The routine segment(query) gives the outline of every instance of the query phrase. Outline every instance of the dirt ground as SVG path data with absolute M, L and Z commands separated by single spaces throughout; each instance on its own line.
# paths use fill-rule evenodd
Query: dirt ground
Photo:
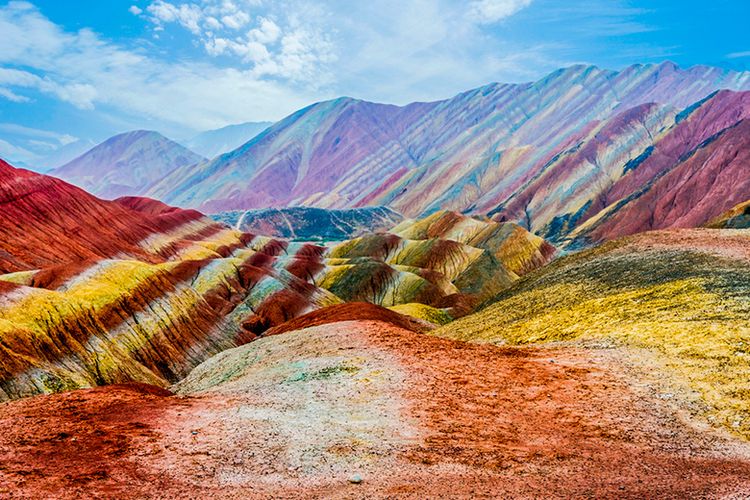
M 679 397 L 662 398 L 618 362 L 617 351 L 569 347 L 515 348 L 468 344 L 426 336 L 377 321 L 346 321 L 273 336 L 221 354 L 200 367 L 174 389 L 178 394 L 143 385 L 114 386 L 22 400 L 0 405 L 0 497 L 69 498 L 77 497 L 224 498 L 504 497 L 651 498 L 741 498 L 750 497 L 750 449 L 747 444 L 706 427 L 680 410 Z

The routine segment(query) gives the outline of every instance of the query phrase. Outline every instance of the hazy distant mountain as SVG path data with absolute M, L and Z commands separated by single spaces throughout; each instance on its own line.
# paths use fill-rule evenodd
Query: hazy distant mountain
M 95 142 L 89 139 L 80 139 L 76 141 L 63 146 L 53 152 L 34 161 L 35 168 L 39 171 L 43 172 L 47 172 L 60 167 L 68 163 L 96 146 Z
M 240 124 L 227 126 L 219 129 L 207 131 L 197 135 L 185 143 L 191 150 L 208 158 L 212 158 L 219 155 L 233 150 L 252 139 L 258 134 L 273 124 L 272 122 L 249 122 Z
M 163 136 L 157 132 L 140 130 L 125 133 L 114 136 L 61 167 L 54 170 L 51 174 L 77 185 L 98 196 L 111 199 L 127 195 L 137 195 L 142 193 L 150 184 L 177 169 L 194 164 L 205 159 L 181 145 Z
M 385 207 L 368 207 L 353 209 L 324 209 L 308 207 L 291 207 L 278 209 L 274 208 L 220 213 L 212 216 L 214 220 L 223 222 L 241 231 L 269 236 L 301 241 L 340 240 L 361 236 L 362 234 L 390 229 L 404 219 L 399 214 Z
M 618 72 L 580 65 L 561 69 L 536 82 L 521 84 L 491 84 L 440 102 L 416 103 L 403 107 L 371 103 L 348 98 L 317 103 L 288 116 L 233 152 L 195 165 L 156 183 L 148 194 L 175 205 L 200 208 L 206 212 L 301 205 L 338 208 L 382 205 L 412 218 L 442 209 L 493 214 L 498 218 L 516 221 L 536 232 L 559 241 L 576 227 L 580 216 L 591 208 L 615 210 L 627 200 L 614 199 L 607 193 L 622 177 L 639 179 L 641 188 L 674 166 L 678 160 L 661 162 L 643 179 L 638 166 L 664 135 L 684 121 L 695 119 L 692 112 L 706 103 L 704 99 L 719 89 L 750 90 L 750 74 L 703 66 L 681 69 L 671 62 L 658 65 L 635 65 Z M 707 207 L 698 219 L 732 207 L 721 203 Z M 727 103 L 725 124 L 733 125 L 732 116 L 742 114 Z M 601 229 L 597 234 L 615 237 L 619 232 Z M 678 130 L 698 131 L 683 125 Z

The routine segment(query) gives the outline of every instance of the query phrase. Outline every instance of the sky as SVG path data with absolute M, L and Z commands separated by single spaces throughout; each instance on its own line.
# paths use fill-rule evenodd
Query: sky
M 560 67 L 582 63 L 618 70 L 630 64 L 672 61 L 683 67 L 704 64 L 742 71 L 750 70 L 750 39 L 747 35 L 750 6 L 749 0 L 387 0 L 34 0 L 0 2 L 0 156 L 28 164 L 85 141 L 99 142 L 116 133 L 136 129 L 154 129 L 182 141 L 201 131 L 249 121 L 275 121 L 310 103 L 343 95 L 392 104 L 441 99 L 487 83 L 533 81 Z

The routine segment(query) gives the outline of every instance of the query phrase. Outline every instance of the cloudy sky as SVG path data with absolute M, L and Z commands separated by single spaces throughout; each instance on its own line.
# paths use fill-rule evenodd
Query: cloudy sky
M 560 66 L 585 62 L 616 70 L 632 63 L 671 60 L 682 66 L 709 64 L 737 70 L 750 69 L 750 38 L 746 37 L 750 3 L 745 0 L 443 0 L 35 0 L 0 2 L 0 156 L 30 163 L 44 155 L 80 139 L 99 141 L 118 132 L 138 128 L 155 129 L 180 140 L 197 132 L 239 122 L 276 120 L 312 102 L 342 95 L 393 103 L 439 99 L 493 81 L 531 81 Z

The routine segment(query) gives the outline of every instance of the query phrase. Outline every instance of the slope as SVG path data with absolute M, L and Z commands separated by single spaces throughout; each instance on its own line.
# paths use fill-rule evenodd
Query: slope
M 568 256 L 523 279 L 497 297 L 496 302 L 483 310 L 438 330 L 437 335 L 468 341 L 540 345 L 551 342 L 566 342 L 598 348 L 614 348 L 633 353 L 634 364 L 653 358 L 660 367 L 665 380 L 683 389 L 662 389 L 663 393 L 682 394 L 690 401 L 693 412 L 704 415 L 715 425 L 721 425 L 746 437 L 750 436 L 749 392 L 747 388 L 750 372 L 747 351 L 750 339 L 750 289 L 750 238 L 745 230 L 685 229 L 646 233 L 608 243 L 595 249 Z
M 668 400 L 650 394 L 641 381 L 629 379 L 619 361 L 572 348 L 509 348 L 465 344 L 415 333 L 387 321 L 341 321 L 269 337 L 220 354 L 195 369 L 188 378 L 173 388 L 179 396 L 149 386 L 119 386 L 34 398 L 2 405 L 0 424 L 6 431 L 0 435 L 0 494 L 77 497 L 83 489 L 94 496 L 292 498 L 374 498 L 495 497 L 499 491 L 514 498 L 567 497 L 627 498 L 658 497 L 745 497 L 750 490 L 748 445 L 696 427 Z

